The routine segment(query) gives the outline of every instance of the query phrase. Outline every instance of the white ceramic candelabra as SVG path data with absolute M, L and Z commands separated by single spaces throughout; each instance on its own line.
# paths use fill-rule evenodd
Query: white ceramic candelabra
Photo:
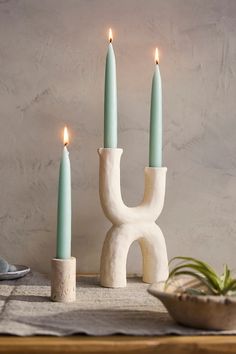
M 168 275 L 168 263 L 165 240 L 161 230 L 155 222 L 159 216 L 163 208 L 164 202 L 166 175 L 167 167 L 162 167 L 158 168 L 148 167 L 145 168 L 145 187 L 143 200 L 139 206 L 135 207 L 127 207 L 122 200 L 120 182 L 120 159 L 124 149 L 114 148 L 100 148 L 98 151 L 100 159 L 99 186 L 101 204 L 106 217 L 111 221 L 113 225 L 106 235 L 101 256 L 100 279 L 102 286 L 116 288 L 126 286 L 126 269 L 127 257 L 130 246 L 134 241 L 138 240 L 141 248 L 143 259 L 143 282 L 150 283 L 167 280 Z

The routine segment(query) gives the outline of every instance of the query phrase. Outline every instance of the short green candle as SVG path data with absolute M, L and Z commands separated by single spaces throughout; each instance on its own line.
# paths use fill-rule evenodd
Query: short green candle
M 60 165 L 59 182 L 58 191 L 58 200 L 57 223 L 57 249 L 56 258 L 61 259 L 67 259 L 71 257 L 71 175 L 69 155 L 67 148 L 68 141 L 67 137 L 68 137 L 67 129 L 65 126 L 64 135 L 64 145 L 63 152 Z
M 160 71 L 159 66 L 158 52 L 156 48 L 156 65 L 155 70 L 152 81 L 151 103 L 150 122 L 150 127 L 149 150 L 149 167 L 162 167 L 162 88 Z
M 116 71 L 116 63 L 115 56 L 112 43 L 112 33 L 110 29 L 109 32 L 110 41 L 109 45 L 106 59 L 105 80 L 105 86 L 104 109 L 104 148 L 117 148 L 117 94 Z

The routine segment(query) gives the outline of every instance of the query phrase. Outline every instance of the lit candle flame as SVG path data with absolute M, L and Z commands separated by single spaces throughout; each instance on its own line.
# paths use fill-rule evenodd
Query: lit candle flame
M 112 30 L 113 29 L 109 28 L 109 38 L 110 44 L 113 40 L 113 35 Z
M 155 50 L 155 62 L 157 66 L 159 63 L 159 52 L 157 47 Z
M 64 128 L 64 146 L 67 146 L 69 143 L 69 135 L 68 130 L 66 125 Z

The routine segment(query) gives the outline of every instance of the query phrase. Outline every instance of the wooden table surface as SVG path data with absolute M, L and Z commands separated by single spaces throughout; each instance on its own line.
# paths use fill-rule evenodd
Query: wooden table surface
M 227 353 L 236 354 L 236 336 L 196 336 L 192 337 L 176 336 L 152 337 L 141 337 L 121 336 L 99 337 L 78 336 L 64 337 L 49 337 L 45 336 L 29 337 L 0 336 L 0 353 L 5 354 L 9 353 L 14 354 L 18 353 L 25 354 L 58 354 L 70 353 L 89 354 L 97 353 L 102 354 L 117 353 L 156 354 L 223 354 Z

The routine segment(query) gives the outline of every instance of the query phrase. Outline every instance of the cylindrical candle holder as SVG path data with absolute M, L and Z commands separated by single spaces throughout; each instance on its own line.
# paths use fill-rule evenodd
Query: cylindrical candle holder
M 54 258 L 51 262 L 51 300 L 55 302 L 65 302 L 63 303 L 74 302 L 76 299 L 76 257 L 72 257 L 68 259 L 60 259 Z

